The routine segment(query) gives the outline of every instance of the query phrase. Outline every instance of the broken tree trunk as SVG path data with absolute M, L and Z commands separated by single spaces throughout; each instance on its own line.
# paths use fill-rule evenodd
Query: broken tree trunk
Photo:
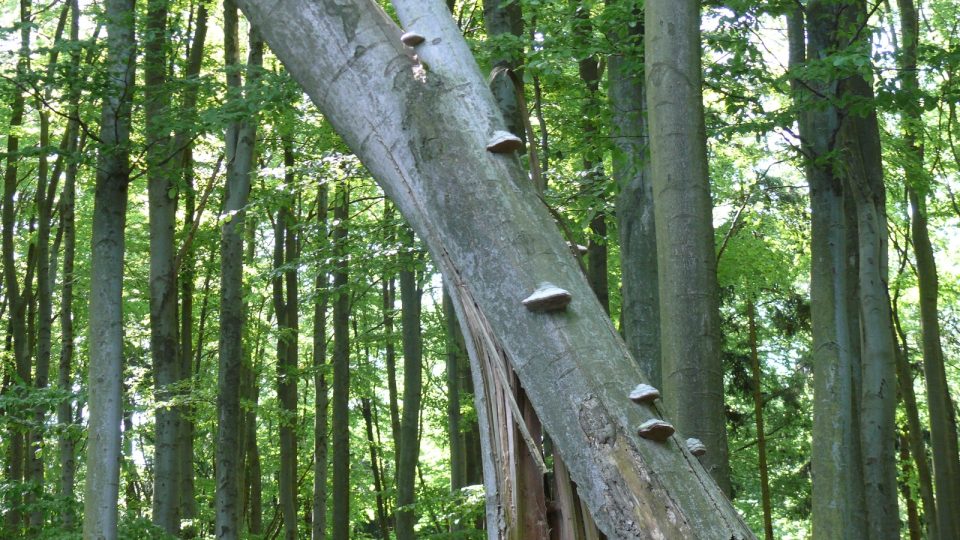
M 638 437 L 637 426 L 661 415 L 655 405 L 637 405 L 627 398 L 632 387 L 645 379 L 597 301 L 550 216 L 537 197 L 516 156 L 489 152 L 485 147 L 495 131 L 504 129 L 503 120 L 470 52 L 442 0 L 395 1 L 396 12 L 407 28 L 427 37 L 415 50 L 401 44 L 401 31 L 372 0 L 263 2 L 237 1 L 290 71 L 390 196 L 428 246 L 450 289 L 472 356 L 494 366 L 488 373 L 515 370 L 601 530 L 612 538 L 750 538 L 754 537 L 708 474 L 675 436 L 661 443 Z M 533 312 L 520 302 L 546 280 L 570 292 L 573 299 L 563 312 Z

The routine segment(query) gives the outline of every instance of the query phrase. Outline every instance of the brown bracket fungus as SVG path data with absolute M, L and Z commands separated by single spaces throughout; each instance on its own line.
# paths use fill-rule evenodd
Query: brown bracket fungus
M 519 150 L 523 147 L 523 143 L 521 139 L 512 133 L 505 131 L 495 131 L 488 143 L 486 148 L 489 152 L 496 153 L 510 153 Z
M 639 404 L 644 403 L 651 403 L 660 397 L 660 393 L 658 389 L 647 384 L 639 384 L 630 392 L 629 397 L 632 401 Z
M 547 312 L 564 310 L 570 302 L 572 298 L 569 292 L 550 283 L 544 282 L 529 296 L 521 302 L 531 311 L 540 312 Z
M 424 42 L 426 37 L 418 33 L 410 31 L 403 34 L 400 39 L 403 44 L 410 47 L 414 47 Z
M 659 442 L 665 441 L 674 434 L 675 429 L 670 423 L 657 419 L 651 419 L 641 425 L 638 429 L 638 433 L 641 437 Z
M 698 457 L 702 456 L 707 453 L 707 449 L 702 441 L 696 438 L 688 438 L 686 441 L 686 445 L 691 454 Z

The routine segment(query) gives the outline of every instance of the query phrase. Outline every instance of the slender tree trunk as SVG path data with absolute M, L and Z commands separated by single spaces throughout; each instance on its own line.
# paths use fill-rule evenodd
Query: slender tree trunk
M 460 395 L 460 384 L 459 365 L 463 360 L 464 349 L 458 323 L 451 299 L 445 288 L 442 303 L 445 326 L 447 393 L 447 417 L 448 437 L 450 448 L 451 490 L 455 492 L 466 485 L 466 470 L 465 466 L 466 450 L 461 426 Z
M 938 276 L 934 254 L 928 231 L 926 201 L 929 187 L 923 171 L 924 163 L 923 128 L 922 111 L 917 100 L 911 97 L 904 103 L 910 103 L 901 113 L 908 162 L 904 168 L 911 212 L 911 237 L 915 252 L 917 277 L 920 294 L 921 339 L 930 423 L 930 432 L 936 493 L 936 520 L 938 537 L 930 530 L 931 538 L 960 538 L 960 514 L 953 509 L 960 507 L 960 460 L 958 456 L 957 427 L 953 404 L 947 383 L 940 337 L 941 333 L 938 308 L 939 290 Z M 919 15 L 913 0 L 898 0 L 903 43 L 900 53 L 902 90 L 910 96 L 918 96 L 917 50 L 919 43 Z M 926 512 L 933 512 L 934 508 L 925 505 Z M 925 455 L 921 454 L 916 459 L 925 461 Z
M 515 156 L 486 151 L 492 133 L 503 128 L 494 101 L 457 26 L 442 0 L 394 0 L 399 21 L 429 38 L 415 53 L 421 65 L 399 40 L 401 31 L 373 1 L 349 0 L 332 9 L 300 0 L 268 5 L 240 0 L 249 18 L 271 43 L 271 47 L 397 204 L 418 235 L 429 246 L 435 262 L 455 291 L 454 301 L 474 366 L 494 366 L 498 371 L 477 371 L 476 386 L 487 384 L 483 376 L 515 370 L 601 530 L 611 538 L 629 539 L 646 537 L 687 538 L 705 534 L 725 538 L 751 538 L 751 533 L 707 473 L 674 436 L 661 443 L 640 437 L 636 427 L 660 413 L 656 406 L 636 405 L 626 397 L 636 383 L 646 381 L 605 314 Z M 543 280 L 567 289 L 573 299 L 564 313 L 537 313 L 521 303 Z M 487 438 L 484 471 L 487 479 L 494 477 L 494 446 Z M 485 401 L 478 387 L 478 414 L 484 423 L 495 403 Z M 354 89 L 373 84 L 391 91 L 358 93 Z M 499 534 L 497 521 L 488 521 L 492 538 Z M 367 120 L 372 115 L 389 120 L 372 126 Z M 487 481 L 490 495 L 497 498 L 496 483 Z M 469 174 L 449 176 L 452 167 Z M 354 57 L 355 47 L 363 47 L 364 55 Z
M 904 433 L 900 433 L 899 440 L 899 456 L 901 473 L 904 479 L 899 485 L 900 489 L 900 494 L 905 500 L 907 507 L 907 522 L 910 540 L 919 540 L 923 537 L 922 532 L 917 504 L 916 500 L 913 498 L 912 491 L 909 480 L 911 476 L 910 471 L 911 459 L 907 435 Z
M 374 437 L 371 401 L 369 397 L 363 397 L 361 401 L 361 411 L 364 421 L 374 485 L 376 504 L 376 515 L 377 529 L 382 540 L 390 540 L 390 531 L 384 498 L 384 482 L 383 473 L 380 467 L 381 460 L 378 455 L 376 438 Z
M 731 493 L 723 394 L 723 373 L 720 355 L 719 302 L 711 202 L 706 153 L 706 139 L 701 92 L 700 25 L 699 1 L 691 0 L 674 1 L 652 0 L 645 4 L 645 71 L 650 132 L 651 165 L 656 226 L 660 299 L 663 394 L 665 408 L 683 436 L 700 438 L 708 449 L 701 461 L 727 495 Z
M 88 405 L 89 415 L 84 508 L 84 539 L 111 540 L 117 538 L 119 473 L 121 432 L 123 342 L 122 291 L 127 192 L 130 174 L 128 165 L 131 110 L 135 67 L 134 0 L 107 0 L 105 7 L 107 34 L 107 76 L 100 135 L 102 146 L 98 156 L 91 253 L 91 283 L 89 335 L 89 362 Z
M 239 538 L 239 475 L 240 437 L 238 432 L 240 424 L 239 382 L 243 355 L 242 343 L 245 314 L 243 307 L 243 249 L 245 209 L 250 189 L 250 179 L 256 135 L 256 117 L 249 117 L 229 124 L 226 133 L 227 183 L 221 234 L 221 295 L 217 410 L 218 418 L 216 457 L 215 535 L 218 540 L 233 540 Z M 239 67 L 237 10 L 231 0 L 225 4 L 224 31 L 229 100 L 239 109 L 244 108 Z M 256 83 L 256 70 L 262 63 L 263 43 L 251 31 L 249 58 L 248 87 Z
M 391 435 L 394 443 L 394 475 L 396 474 L 401 436 L 399 398 L 397 379 L 395 339 L 395 304 L 396 288 L 393 270 L 388 266 L 383 276 L 382 293 L 382 303 L 385 349 L 385 359 L 388 390 L 388 403 L 390 414 Z M 387 242 L 395 242 L 394 208 L 387 200 L 384 210 L 385 237 Z
M 653 190 L 649 166 L 648 140 L 642 58 L 631 57 L 618 52 L 610 56 L 608 61 L 609 95 L 613 127 L 613 177 L 620 191 L 617 200 L 617 224 L 620 242 L 622 297 L 621 313 L 622 323 L 621 331 L 632 354 L 656 388 L 661 386 L 659 298 L 657 267 L 657 253 L 653 203 Z M 643 44 L 643 24 L 637 24 L 631 28 L 627 25 L 612 37 L 615 43 L 621 43 L 630 51 Z M 642 13 L 637 13 L 637 18 L 642 21 Z M 621 2 L 609 1 L 608 5 Z
M 30 383 L 29 349 L 27 323 L 27 305 L 30 294 L 30 279 L 26 280 L 22 292 L 19 283 L 19 273 L 15 264 L 15 249 L 14 238 L 16 226 L 15 194 L 17 190 L 20 140 L 19 131 L 23 123 L 25 103 L 23 92 L 17 89 L 13 94 L 10 110 L 9 130 L 7 136 L 2 207 L 2 242 L 3 276 L 6 300 L 9 306 L 10 330 L 12 341 L 16 377 L 9 391 L 18 399 L 23 399 Z M 15 421 L 10 423 L 9 439 L 8 482 L 19 484 L 25 480 L 25 435 Z M 20 0 L 20 48 L 17 66 L 17 79 L 22 80 L 28 76 L 32 17 L 30 0 Z M 5 527 L 13 536 L 19 534 L 23 523 L 22 500 L 19 489 L 14 489 L 6 502 Z M 21 406 L 10 407 L 8 414 L 16 419 L 25 414 Z
M 283 518 L 284 539 L 295 540 L 297 536 L 296 491 L 296 425 L 297 377 L 298 290 L 296 273 L 297 239 L 294 227 L 294 160 L 292 142 L 287 136 L 282 136 L 285 171 L 285 183 L 288 199 L 284 201 L 277 213 L 274 236 L 274 275 L 273 284 L 274 306 L 278 324 L 277 356 L 277 394 L 280 405 L 280 456 L 279 491 L 280 507 Z
M 338 539 L 350 537 L 350 514 L 349 505 L 350 479 L 349 410 L 350 360 L 349 336 L 350 298 L 348 287 L 347 224 L 349 217 L 349 191 L 347 183 L 338 185 L 335 196 L 334 219 L 336 224 L 333 230 L 333 249 L 336 262 L 333 277 L 333 329 L 334 339 L 332 363 L 333 370 L 332 425 L 332 490 L 334 494 L 332 509 L 332 537 Z
M 329 293 L 328 286 L 328 277 L 326 271 L 317 268 L 314 282 L 316 298 L 314 308 L 313 331 L 313 361 L 315 394 L 314 423 L 314 472 L 312 526 L 312 540 L 326 540 L 327 508 L 328 449 L 328 411 L 329 407 L 327 367 L 326 322 Z M 326 183 L 319 187 L 317 211 L 319 226 L 318 236 L 322 250 L 330 250 L 327 238 L 328 193 Z
M 75 208 L 76 180 L 79 160 L 78 123 L 71 119 L 68 123 L 66 138 L 67 142 L 64 186 L 60 201 L 64 248 L 60 310 L 61 347 L 58 367 L 57 382 L 58 389 L 68 395 L 58 406 L 58 424 L 61 430 L 58 451 L 60 470 L 58 495 L 65 500 L 73 500 L 75 489 L 76 451 L 76 435 L 70 428 L 73 424 L 73 379 L 72 370 L 74 349 L 73 306 L 74 268 L 76 248 Z M 80 12 L 78 0 L 70 0 L 71 19 L 70 24 L 70 39 L 73 44 L 79 42 L 79 24 Z M 60 514 L 63 529 L 72 530 L 75 525 L 75 515 L 69 505 L 65 505 Z M 79 92 L 71 88 L 71 114 L 75 116 L 78 111 Z M 73 51 L 71 55 L 71 69 L 74 75 L 79 67 L 80 51 Z
M 182 381 L 192 381 L 193 343 L 194 339 L 193 326 L 194 322 L 193 311 L 195 265 L 196 259 L 192 244 L 183 250 L 183 257 L 179 265 L 181 303 L 180 360 L 180 376 Z M 180 475 L 180 517 L 184 520 L 194 519 L 197 515 L 194 475 L 194 439 L 195 433 L 194 410 L 189 399 L 182 409 L 180 421 L 179 447 Z M 183 93 L 182 110 L 185 114 L 195 113 L 197 106 L 197 84 L 200 73 L 206 41 L 208 12 L 202 1 L 197 7 L 194 34 L 187 60 L 185 79 L 188 83 Z M 189 243 L 192 228 L 196 215 L 196 188 L 194 180 L 193 145 L 187 142 L 192 130 L 184 129 L 175 133 L 173 150 L 183 148 L 182 160 L 186 210 L 183 236 Z M 184 391 L 188 394 L 194 390 L 191 382 Z M 193 537 L 197 532 L 191 531 L 186 534 Z M 203 348 L 198 343 L 198 350 Z
M 401 259 L 401 268 L 399 273 L 402 310 L 402 336 L 404 363 L 403 403 L 397 477 L 396 535 L 398 540 L 413 540 L 415 536 L 414 527 L 417 521 L 413 506 L 415 502 L 416 467 L 419 456 L 420 437 L 418 428 L 421 404 L 422 382 L 422 339 L 420 323 L 422 290 L 417 281 L 413 252 L 414 246 L 413 233 L 404 227 L 404 255 Z
M 764 423 L 762 383 L 758 349 L 758 343 L 756 323 L 756 310 L 754 301 L 749 299 L 747 307 L 749 330 L 749 338 L 751 353 L 751 365 L 755 419 L 757 438 L 760 481 L 765 540 L 774 540 L 772 521 L 771 500 L 768 476 L 768 469 L 766 451 L 766 436 Z

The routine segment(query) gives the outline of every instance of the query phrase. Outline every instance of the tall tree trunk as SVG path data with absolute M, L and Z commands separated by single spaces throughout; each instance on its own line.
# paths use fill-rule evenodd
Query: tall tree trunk
M 381 461 L 377 449 L 377 442 L 374 436 L 372 406 L 370 397 L 363 397 L 361 401 L 361 411 L 364 421 L 366 435 L 374 485 L 376 504 L 376 516 L 377 530 L 382 540 L 390 540 L 390 530 L 384 498 L 385 487 L 383 473 L 380 467 Z
M 345 182 L 337 186 L 335 195 L 333 241 L 335 263 L 333 277 L 333 335 L 334 339 L 332 363 L 333 372 L 332 423 L 332 490 L 334 494 L 331 514 L 332 522 L 331 536 L 336 539 L 350 537 L 350 522 L 349 497 L 344 495 L 350 493 L 349 400 L 350 370 L 350 345 L 349 341 L 350 295 L 348 288 L 347 224 L 349 217 L 349 188 Z
M 193 376 L 192 362 L 194 354 L 193 311 L 195 264 L 196 258 L 191 244 L 182 248 L 182 258 L 179 262 L 181 305 L 180 358 L 180 376 L 182 381 L 191 381 Z M 184 520 L 193 520 L 197 515 L 194 475 L 194 438 L 195 434 L 194 409 L 187 398 L 187 404 L 183 406 L 180 421 L 179 447 L 180 475 L 180 517 Z M 188 82 L 183 94 L 181 110 L 186 114 L 195 113 L 197 106 L 197 84 L 200 73 L 206 41 L 208 12 L 202 1 L 197 7 L 194 34 L 189 53 L 184 78 Z M 174 134 L 174 150 L 183 148 L 182 160 L 186 213 L 184 223 L 184 242 L 191 242 L 193 224 L 196 218 L 196 192 L 193 156 L 193 145 L 188 142 L 193 130 L 183 129 Z M 188 383 L 184 391 L 188 393 L 193 392 L 193 383 Z M 194 536 L 196 531 L 189 531 L 188 536 Z M 198 350 L 203 348 L 198 344 Z
M 654 216 L 652 179 L 650 174 L 643 65 L 643 59 L 616 52 L 608 59 L 609 98 L 612 111 L 613 143 L 612 173 L 620 192 L 616 200 L 620 251 L 622 292 L 621 315 L 622 324 L 621 331 L 632 354 L 655 387 L 661 386 L 659 300 L 656 235 Z M 622 43 L 626 51 L 635 51 L 643 42 L 643 25 L 638 23 L 632 27 L 625 25 L 612 36 L 614 43 Z M 635 13 L 637 19 L 642 21 L 643 13 Z M 607 2 L 612 5 L 624 2 L 618 0 Z
M 329 293 L 328 286 L 328 276 L 325 270 L 317 268 L 314 285 L 316 297 L 314 307 L 313 330 L 313 353 L 312 364 L 314 377 L 315 395 L 314 422 L 314 472 L 312 526 L 312 540 L 326 540 L 327 508 L 328 449 L 328 411 L 329 407 L 327 367 L 326 322 Z M 325 183 L 319 187 L 317 210 L 319 229 L 317 236 L 320 240 L 321 250 L 330 250 L 327 238 L 328 189 Z
M 240 536 L 239 495 L 240 418 L 239 387 L 243 353 L 242 346 L 245 315 L 243 301 L 243 249 L 245 210 L 250 189 L 250 180 L 256 136 L 256 117 L 247 117 L 228 124 L 226 133 L 227 183 L 221 233 L 221 295 L 217 410 L 218 416 L 216 455 L 215 535 L 218 540 L 234 540 Z M 238 16 L 235 4 L 230 0 L 226 0 L 224 14 L 225 63 L 227 67 L 228 101 L 240 111 L 245 108 L 238 54 Z M 248 88 L 256 83 L 258 67 L 262 64 L 263 42 L 251 31 L 248 64 Z
M 751 533 L 710 477 L 675 436 L 661 442 L 640 437 L 636 428 L 659 413 L 656 405 L 636 405 L 626 397 L 636 383 L 646 381 L 605 314 L 515 156 L 491 153 L 486 148 L 493 131 L 504 129 L 495 102 L 445 4 L 439 0 L 394 0 L 401 23 L 429 37 L 415 52 L 422 65 L 400 41 L 400 28 L 371 0 L 350 0 L 332 7 L 299 0 L 270 5 L 239 0 L 255 27 L 262 31 L 277 54 L 404 213 L 452 287 L 454 301 L 474 365 L 495 365 L 499 371 L 477 371 L 476 384 L 485 384 L 484 375 L 515 370 L 599 526 L 608 537 L 628 539 L 656 536 L 683 538 L 707 535 L 725 538 L 752 538 Z M 573 299 L 564 313 L 535 313 L 520 303 L 544 280 L 568 290 Z M 334 491 L 346 493 L 349 459 L 344 451 L 342 467 L 335 463 Z M 334 537 L 348 537 L 346 496 L 333 515 L 344 524 Z M 492 451 L 485 456 L 485 477 L 494 476 Z M 356 87 L 371 85 L 391 91 L 356 93 Z M 347 411 L 345 387 L 341 398 L 335 395 L 334 407 Z M 489 407 L 480 397 L 477 414 L 489 414 Z M 366 120 L 373 116 L 390 120 L 374 125 Z M 497 523 L 491 521 L 490 537 L 500 533 Z M 335 385 L 342 385 L 347 373 L 340 378 L 335 368 Z M 450 176 L 451 167 L 467 174 Z M 496 497 L 496 483 L 486 482 Z M 365 54 L 353 56 L 359 46 Z
M 645 71 L 650 132 L 651 165 L 657 240 L 662 358 L 663 398 L 666 410 L 684 436 L 699 438 L 708 449 L 701 461 L 727 495 L 731 493 L 723 394 L 723 371 L 720 356 L 719 300 L 710 191 L 707 168 L 706 139 L 701 91 L 700 24 L 699 2 L 692 0 L 673 1 L 653 0 L 645 4 Z
M 799 123 L 811 203 L 811 283 L 810 287 L 814 360 L 814 441 L 812 451 L 813 475 L 813 530 L 816 537 L 864 538 L 865 520 L 862 474 L 859 459 L 859 437 L 856 419 L 856 395 L 853 382 L 857 351 L 847 296 L 852 285 L 846 267 L 848 241 L 842 183 L 833 176 L 831 168 L 815 158 L 828 154 L 839 124 L 838 111 L 831 103 L 816 107 L 800 107 Z M 836 14 L 831 3 L 814 0 L 807 5 L 806 13 L 798 9 L 789 17 L 790 65 L 796 69 L 808 60 L 824 58 L 832 46 L 830 40 L 836 29 Z M 811 99 L 806 88 L 823 96 L 836 94 L 836 84 L 830 82 L 794 81 L 794 100 L 799 106 Z M 808 25 L 807 39 L 810 47 L 804 42 L 804 14 Z
M 84 538 L 110 540 L 117 538 L 122 395 L 123 333 L 122 296 L 124 249 L 124 235 L 129 177 L 129 142 L 136 48 L 134 34 L 134 0 L 107 0 L 105 7 L 107 34 L 107 76 L 100 135 L 102 145 L 98 158 L 94 207 L 91 258 L 89 345 L 89 415 L 84 506 Z
M 391 434 L 394 445 L 394 475 L 396 474 L 401 436 L 399 398 L 397 379 L 395 337 L 395 310 L 396 284 L 394 271 L 390 267 L 389 260 L 384 272 L 382 287 L 382 305 L 385 347 L 385 360 L 388 389 L 388 404 L 390 415 Z M 385 242 L 391 243 L 396 241 L 394 209 L 390 202 L 386 201 L 384 207 Z
M 10 110 L 9 130 L 7 136 L 2 207 L 2 242 L 3 276 L 6 300 L 8 304 L 16 378 L 13 382 L 11 391 L 16 399 L 23 399 L 30 383 L 29 347 L 27 325 L 27 305 L 30 294 L 30 279 L 26 280 L 22 292 L 19 283 L 19 274 L 15 262 L 15 248 L 14 239 L 16 224 L 15 194 L 18 182 L 20 137 L 19 132 L 23 122 L 25 103 L 23 92 L 17 89 L 13 94 Z M 25 479 L 25 436 L 15 420 L 10 423 L 9 441 L 8 482 L 21 484 Z M 32 20 L 30 0 L 20 0 L 20 48 L 17 65 L 17 79 L 28 77 Z M 22 500 L 19 489 L 14 489 L 6 504 L 5 528 L 14 535 L 20 533 L 23 517 Z M 9 416 L 18 418 L 25 413 L 19 405 L 8 411 Z
M 917 277 L 920 294 L 920 316 L 924 372 L 926 383 L 936 496 L 937 537 L 931 532 L 931 538 L 960 538 L 960 514 L 953 509 L 960 507 L 960 461 L 956 420 L 945 372 L 938 307 L 939 289 L 938 276 L 934 254 L 928 231 L 926 199 L 930 188 L 924 172 L 924 152 L 922 111 L 916 98 L 920 94 L 917 69 L 917 51 L 919 43 L 919 15 L 913 0 L 898 0 L 903 43 L 900 53 L 902 90 L 910 97 L 903 103 L 909 103 L 901 113 L 907 159 L 904 168 L 911 212 L 911 237 L 915 252 Z M 915 459 L 925 461 L 925 454 L 920 454 Z M 924 507 L 929 513 L 935 509 Z
M 144 84 L 150 240 L 150 348 L 155 385 L 156 413 L 152 520 L 154 524 L 170 534 L 179 534 L 180 481 L 179 450 L 179 408 L 174 406 L 175 392 L 172 388 L 180 379 L 177 303 L 177 275 L 175 267 L 174 231 L 176 220 L 178 181 L 173 177 L 178 171 L 171 166 L 170 122 L 168 110 L 169 93 L 166 87 L 166 44 L 168 0 L 148 0 L 144 39 Z
M 61 430 L 58 451 L 60 470 L 58 495 L 65 500 L 74 499 L 76 462 L 76 435 L 69 427 L 73 425 L 73 379 L 72 370 L 74 349 L 73 306 L 74 268 L 76 247 L 75 207 L 76 185 L 79 159 L 78 122 L 72 119 L 68 123 L 66 136 L 67 142 L 64 186 L 60 201 L 60 207 L 64 247 L 60 309 L 61 346 L 57 377 L 57 388 L 68 396 L 58 404 L 58 424 Z M 71 19 L 70 24 L 70 39 L 73 44 L 79 42 L 79 24 L 80 12 L 78 0 L 70 0 Z M 62 527 L 71 531 L 75 525 L 75 514 L 66 504 L 60 514 Z M 70 114 L 76 117 L 78 110 L 79 93 L 76 85 L 71 90 Z M 80 51 L 73 51 L 70 58 L 71 71 L 75 75 L 79 67 Z
M 422 338 L 420 325 L 422 290 L 417 280 L 413 251 L 414 247 L 413 233 L 404 225 L 403 255 L 399 275 L 402 310 L 402 339 L 404 363 L 403 403 L 397 477 L 396 535 L 398 540 L 413 540 L 415 536 L 414 527 L 417 521 L 414 509 L 415 496 L 416 468 L 419 456 L 420 437 L 418 428 L 421 405 L 422 381 Z
M 296 495 L 297 491 L 296 450 L 298 335 L 297 237 L 295 227 L 294 159 L 292 141 L 286 134 L 282 138 L 285 177 L 286 199 L 278 211 L 274 236 L 274 307 L 278 323 L 277 362 L 277 394 L 280 405 L 280 456 L 279 489 L 280 508 L 283 517 L 284 539 L 295 540 L 297 536 Z
M 465 348 L 462 344 L 462 337 L 459 331 L 459 326 L 450 296 L 444 287 L 442 305 L 445 327 L 447 394 L 447 417 L 448 437 L 450 449 L 451 490 L 455 492 L 466 485 L 466 452 L 464 437 L 461 425 L 462 417 L 460 409 L 460 363 L 464 361 Z

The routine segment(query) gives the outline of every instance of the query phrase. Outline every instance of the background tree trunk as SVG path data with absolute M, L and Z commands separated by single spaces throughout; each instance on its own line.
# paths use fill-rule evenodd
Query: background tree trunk
M 697 437 L 707 446 L 707 454 L 699 459 L 728 496 L 731 492 L 723 396 L 723 371 L 720 356 L 719 292 L 717 283 L 712 210 L 707 167 L 706 140 L 701 92 L 700 27 L 699 1 L 691 0 L 676 1 L 652 0 L 645 4 L 645 71 L 650 135 L 651 165 L 657 240 L 662 358 L 663 397 L 665 409 L 684 437 Z
M 90 312 L 97 315 L 89 321 L 90 351 L 88 398 L 89 417 L 84 505 L 84 539 L 112 540 L 117 538 L 122 395 L 121 391 L 124 341 L 122 302 L 124 235 L 129 177 L 129 155 L 130 119 L 135 69 L 134 0 L 107 0 L 105 7 L 107 34 L 107 79 L 100 133 L 101 147 L 98 158 L 91 258 Z
M 333 277 L 333 329 L 334 339 L 332 363 L 333 372 L 332 423 L 332 490 L 334 494 L 331 512 L 332 525 L 331 536 L 336 539 L 350 537 L 350 498 L 342 495 L 350 492 L 349 398 L 350 372 L 350 345 L 349 340 L 350 296 L 347 287 L 348 272 L 347 243 L 347 224 L 349 217 L 349 190 L 345 181 L 337 187 L 335 195 L 334 217 L 335 223 L 332 239 L 335 262 Z
M 415 500 L 416 467 L 418 462 L 420 441 L 418 425 L 420 416 L 422 385 L 422 340 L 420 323 L 422 290 L 417 281 L 413 251 L 414 245 L 413 232 L 405 228 L 403 247 L 405 254 L 401 259 L 401 268 L 399 274 L 402 309 L 402 333 L 404 365 L 403 409 L 401 423 L 401 442 L 399 448 L 397 484 L 396 534 L 398 540 L 412 540 L 416 537 L 414 529 L 416 522 L 416 513 L 413 507 Z

